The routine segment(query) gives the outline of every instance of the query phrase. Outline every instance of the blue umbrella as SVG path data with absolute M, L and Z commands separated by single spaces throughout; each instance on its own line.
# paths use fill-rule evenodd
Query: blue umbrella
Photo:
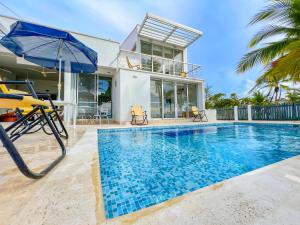
M 58 99 L 60 99 L 61 83 L 61 72 L 82 73 L 94 73 L 97 69 L 97 53 L 93 50 L 86 46 L 69 33 L 67 32 L 51 28 L 22 21 L 18 21 L 11 26 L 11 31 L 0 40 L 0 43 L 19 57 L 23 57 L 27 60 L 46 68 L 56 68 L 59 72 Z

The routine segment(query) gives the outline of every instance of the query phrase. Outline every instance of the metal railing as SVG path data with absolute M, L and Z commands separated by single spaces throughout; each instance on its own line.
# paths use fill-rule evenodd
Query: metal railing
M 117 67 L 120 68 L 148 71 L 149 72 L 160 73 L 166 75 L 178 76 L 190 78 L 194 78 L 199 79 L 200 77 L 201 66 L 199 65 L 187 63 L 157 56 L 144 54 L 139 53 L 125 50 L 120 50 L 117 59 Z

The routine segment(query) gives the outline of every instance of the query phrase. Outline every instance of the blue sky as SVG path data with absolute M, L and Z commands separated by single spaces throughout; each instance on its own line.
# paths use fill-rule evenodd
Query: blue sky
M 241 96 L 247 95 L 248 90 L 252 87 L 256 77 L 260 74 L 261 68 L 257 67 L 246 73 L 238 76 L 234 71 L 239 60 L 247 50 L 247 45 L 250 39 L 259 28 L 257 27 L 248 27 L 247 24 L 254 14 L 260 10 L 265 6 L 266 1 L 262 0 L 151 0 L 42 0 L 0 0 L 0 1 L 8 6 L 24 19 L 50 25 L 57 27 L 111 39 L 122 42 L 135 25 L 143 20 L 145 13 L 150 12 L 203 31 L 204 35 L 199 40 L 189 47 L 188 56 L 188 62 L 203 65 L 202 77 L 206 82 L 207 85 L 212 86 L 213 92 L 223 92 L 228 94 L 234 92 Z M 0 14 L 15 16 L 10 12 L 4 8 L 0 4 Z

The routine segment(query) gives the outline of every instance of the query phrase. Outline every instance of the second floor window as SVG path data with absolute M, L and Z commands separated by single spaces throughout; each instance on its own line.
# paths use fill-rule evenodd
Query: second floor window
M 161 45 L 153 44 L 149 42 L 143 41 L 141 41 L 141 53 L 144 54 L 157 56 L 169 59 L 173 59 L 177 61 L 183 61 L 183 51 L 178 49 L 167 47 Z

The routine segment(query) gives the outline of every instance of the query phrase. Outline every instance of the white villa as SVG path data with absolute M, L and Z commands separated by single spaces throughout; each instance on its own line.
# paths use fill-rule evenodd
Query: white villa
M 75 74 L 65 73 L 62 82 L 62 99 L 61 104 L 65 105 L 65 120 L 82 119 L 93 119 L 100 115 L 118 123 L 125 123 L 131 120 L 130 109 L 132 105 L 142 105 L 147 112 L 149 120 L 187 118 L 191 117 L 191 106 L 197 106 L 204 110 L 204 82 L 200 77 L 200 66 L 188 63 L 187 48 L 202 35 L 202 32 L 184 25 L 151 14 L 147 14 L 141 24 L 136 26 L 122 44 L 115 41 L 78 33 L 70 31 L 73 36 L 98 53 L 98 71 L 94 74 Z M 50 93 L 53 99 L 57 98 L 58 73 L 53 70 L 44 69 L 16 56 L 0 45 L 0 77 L 4 80 L 20 80 L 29 79 L 34 81 L 34 86 L 38 93 Z M 10 26 L 18 19 L 0 15 L 0 31 L 9 32 Z M 22 90 L 24 87 L 14 87 Z

